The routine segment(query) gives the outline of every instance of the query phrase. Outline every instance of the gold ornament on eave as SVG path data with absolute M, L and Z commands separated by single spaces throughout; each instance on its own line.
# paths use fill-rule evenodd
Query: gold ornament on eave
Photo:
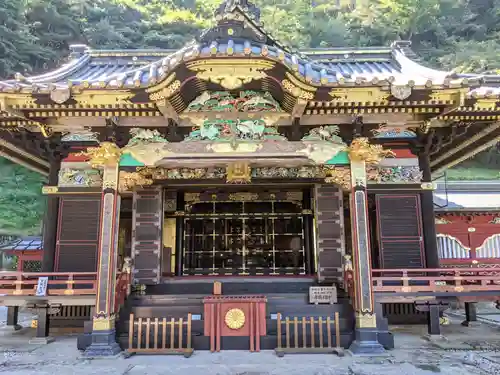
M 122 150 L 115 144 L 111 142 L 103 142 L 97 147 L 90 147 L 85 151 L 81 152 L 76 155 L 80 156 L 84 156 L 89 158 L 89 162 L 93 168 L 97 168 L 105 166 L 110 166 L 118 164 L 122 153 Z
M 360 162 L 363 161 L 367 164 L 378 164 L 383 159 L 387 157 L 393 157 L 396 155 L 390 150 L 385 150 L 382 145 L 376 145 L 370 144 L 368 138 L 364 137 L 353 139 L 351 144 L 347 149 L 349 156 L 352 161 L 356 161 Z

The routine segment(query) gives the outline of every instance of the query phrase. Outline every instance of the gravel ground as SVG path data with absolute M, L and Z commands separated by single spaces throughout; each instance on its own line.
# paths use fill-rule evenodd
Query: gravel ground
M 32 315 L 24 313 L 20 323 L 27 328 L 14 332 L 8 327 L 0 328 L 0 374 L 25 375 L 68 375 L 72 374 L 127 375 L 157 374 L 194 375 L 327 375 L 429 375 L 433 374 L 454 375 L 500 375 L 500 341 L 498 337 L 499 329 L 483 324 L 478 327 L 469 328 L 460 326 L 460 320 L 452 320 L 452 325 L 443 328 L 443 334 L 448 338 L 443 345 L 437 345 L 422 338 L 426 327 L 392 327 L 396 340 L 396 350 L 389 351 L 386 357 L 354 357 L 347 355 L 341 358 L 334 355 L 288 355 L 283 358 L 277 358 L 273 352 L 250 353 L 241 351 L 227 351 L 219 353 L 195 352 L 192 357 L 187 359 L 179 356 L 151 356 L 139 355 L 126 359 L 120 355 L 114 358 L 98 359 L 91 360 L 83 357 L 76 347 L 76 336 L 57 337 L 55 342 L 47 345 L 29 345 L 28 340 L 34 335 L 34 330 L 29 327 Z M 489 350 L 473 350 L 472 342 L 480 343 Z M 0 309 L 0 322 L 5 322 L 6 310 Z

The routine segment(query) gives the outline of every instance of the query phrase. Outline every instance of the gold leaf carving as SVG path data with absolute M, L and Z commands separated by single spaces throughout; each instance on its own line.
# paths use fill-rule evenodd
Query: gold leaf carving
M 325 166 L 324 171 L 326 175 L 325 180 L 326 183 L 335 184 L 341 186 L 343 189 L 348 190 L 351 188 L 351 173 L 350 168 L 346 167 L 329 166 Z
M 149 99 L 153 101 L 157 101 L 165 99 L 167 99 L 172 96 L 175 92 L 179 90 L 181 86 L 181 82 L 179 80 L 175 80 L 172 84 L 164 88 L 159 91 L 154 93 L 149 96 Z
M 265 78 L 267 75 L 264 71 L 271 69 L 275 63 L 264 60 L 236 59 L 225 59 L 223 60 L 201 60 L 188 63 L 187 66 L 190 70 L 197 72 L 196 76 L 200 79 L 218 84 L 228 90 L 235 90 L 252 81 Z
M 383 158 L 390 157 L 395 155 L 392 151 L 388 150 L 384 150 L 381 145 L 376 145 L 370 144 L 368 138 L 362 137 L 353 140 L 351 144 L 348 148 L 348 153 L 351 160 L 360 162 L 361 160 L 367 164 L 378 164 Z
M 390 95 L 388 92 L 384 92 L 378 88 L 351 88 L 335 88 L 330 91 L 329 94 L 332 98 L 332 101 L 343 102 L 347 102 L 366 103 L 370 102 L 375 103 L 385 103 Z
M 302 99 L 309 100 L 310 100 L 314 99 L 314 95 L 316 95 L 312 92 L 306 91 L 299 87 L 295 85 L 290 81 L 286 79 L 282 80 L 282 85 L 285 91 L 286 91 L 295 97 Z
M 90 147 L 85 151 L 81 152 L 76 155 L 81 156 L 85 156 L 89 158 L 89 162 L 93 168 L 99 168 L 105 166 L 110 166 L 118 164 L 122 153 L 122 151 L 116 144 L 109 142 L 102 142 L 99 147 Z
M 251 168 L 247 162 L 238 162 L 228 165 L 227 170 L 227 183 L 251 183 Z
M 129 172 L 121 171 L 119 175 L 119 191 L 124 192 L 133 190 L 135 186 L 147 186 L 153 184 L 153 180 L 145 177 L 141 174 L 137 172 Z
M 226 314 L 225 315 L 225 319 L 224 319 L 227 326 L 229 328 L 233 330 L 237 330 L 243 327 L 246 319 L 243 310 L 237 308 L 233 308 L 233 309 L 228 310 Z

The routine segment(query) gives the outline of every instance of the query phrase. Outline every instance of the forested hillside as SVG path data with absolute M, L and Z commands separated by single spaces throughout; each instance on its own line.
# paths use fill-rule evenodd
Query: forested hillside
M 277 39 L 293 48 L 389 45 L 394 39 L 412 40 L 412 47 L 426 65 L 447 70 L 482 72 L 500 72 L 500 0 L 367 0 L 365 7 L 339 9 L 332 0 L 253 0 L 261 9 L 265 29 Z M 83 43 L 95 48 L 181 48 L 213 22 L 213 11 L 223 0 L 0 0 L 0 78 L 10 78 L 17 72 L 27 75 L 51 69 L 61 64 L 67 58 L 70 44 Z M 40 178 L 2 161 L 0 168 L 2 194 L 0 204 L 4 216 L 0 222 L 0 232 L 37 231 L 42 201 L 31 194 L 41 185 Z M 456 178 L 477 178 L 478 165 L 485 172 L 478 177 L 498 177 L 499 156 L 495 148 L 467 166 L 467 172 L 457 174 Z
M 415 51 L 434 67 L 481 72 L 500 70 L 498 54 L 500 47 L 500 0 L 366 0 L 367 7 L 358 7 L 354 10 L 337 8 L 335 0 L 255 0 L 262 10 L 262 21 L 269 32 L 284 43 L 295 48 L 314 47 L 387 45 L 395 39 L 411 40 Z M 0 77 L 12 76 L 16 72 L 29 73 L 48 69 L 58 65 L 68 54 L 68 45 L 74 43 L 84 43 L 97 48 L 177 48 L 182 47 L 213 21 L 213 11 L 223 0 L 0 0 Z

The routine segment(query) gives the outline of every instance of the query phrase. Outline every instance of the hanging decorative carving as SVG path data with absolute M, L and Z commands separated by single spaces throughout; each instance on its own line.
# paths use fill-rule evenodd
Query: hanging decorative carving
M 351 144 L 348 148 L 349 157 L 353 161 L 363 161 L 367 164 L 378 164 L 383 158 L 396 156 L 393 152 L 389 150 L 384 150 L 381 145 L 373 145 L 369 143 L 368 138 L 361 137 L 353 140 Z
M 135 159 L 144 164 L 149 166 L 153 165 L 164 157 L 171 154 L 170 150 L 167 148 L 168 142 L 157 130 L 151 130 L 138 128 L 134 128 L 129 131 L 132 137 L 122 151 L 122 152 L 131 154 Z
M 63 168 L 59 171 L 58 184 L 59 187 L 98 187 L 102 186 L 103 178 L 101 170 L 95 169 L 79 169 Z
M 118 164 L 122 153 L 122 151 L 115 143 L 109 142 L 103 142 L 97 147 L 90 147 L 85 151 L 78 153 L 77 156 L 84 156 L 89 158 L 89 162 L 93 168 L 100 168 L 104 166 L 112 166 Z
M 384 126 L 380 126 L 379 128 L 372 131 L 374 135 L 374 138 L 416 138 L 416 133 L 413 131 L 408 129 Z
M 325 178 L 326 176 L 323 168 L 318 166 L 304 166 L 302 167 L 291 168 L 281 167 L 258 167 L 252 169 L 252 177 L 255 178 Z
M 195 141 L 203 141 L 226 142 L 233 143 L 238 140 L 247 141 L 278 140 L 286 140 L 286 137 L 280 135 L 275 127 L 267 126 L 266 122 L 262 119 L 250 120 L 205 120 L 200 127 L 194 128 L 185 139 L 184 142 Z
M 239 162 L 228 165 L 227 170 L 227 177 L 226 179 L 227 183 L 251 183 L 251 169 L 248 162 Z
M 140 186 L 140 187 L 152 185 L 154 180 L 149 178 L 144 177 L 141 173 L 135 172 L 129 172 L 121 171 L 119 174 L 119 191 L 122 192 L 132 191 L 136 186 Z
M 388 167 L 372 166 L 367 168 L 367 181 L 374 181 L 378 183 L 420 183 L 423 177 L 422 172 L 418 166 L 400 166 Z
M 256 193 L 246 192 L 239 192 L 237 193 L 233 193 L 229 194 L 229 199 L 233 201 L 238 201 L 243 202 L 254 201 L 258 199 L 259 197 L 260 196 Z
M 307 146 L 303 149 L 297 152 L 305 155 L 317 164 L 324 164 L 336 156 L 340 152 L 346 150 L 346 145 L 338 134 L 339 132 L 339 127 L 334 125 L 329 125 L 312 129 L 307 135 L 302 138 L 302 142 Z
M 412 93 L 412 89 L 411 86 L 407 85 L 396 85 L 392 84 L 391 87 L 391 93 L 396 99 L 403 100 L 407 99 Z
M 282 112 L 279 104 L 272 96 L 269 92 L 259 92 L 248 90 L 244 90 L 239 93 L 239 97 L 236 97 L 229 92 L 220 91 L 214 92 L 208 92 L 206 91 L 189 104 L 189 105 L 185 112 L 206 112 L 210 111 L 219 112 L 261 112 L 265 111 L 272 112 Z
M 62 142 L 98 142 L 98 133 L 89 131 L 83 131 L 79 132 L 73 132 L 65 134 L 61 139 Z
M 435 224 L 438 225 L 445 224 L 449 224 L 452 222 L 442 217 L 435 217 Z
M 157 130 L 152 130 L 140 128 L 132 128 L 130 131 L 131 138 L 125 147 L 133 147 L 133 146 L 149 144 L 154 143 L 169 143 Z
M 196 77 L 202 80 L 209 81 L 220 85 L 227 90 L 235 90 L 252 81 L 265 78 L 268 75 L 264 72 L 274 67 L 274 63 L 270 61 L 264 60 L 238 59 L 229 59 L 217 60 L 207 59 L 205 60 L 199 60 L 187 63 L 186 65 L 188 69 L 197 72 Z
M 326 175 L 325 180 L 326 183 L 335 184 L 341 186 L 343 189 L 348 190 L 351 188 L 351 172 L 349 167 L 328 166 L 324 166 L 323 169 Z

